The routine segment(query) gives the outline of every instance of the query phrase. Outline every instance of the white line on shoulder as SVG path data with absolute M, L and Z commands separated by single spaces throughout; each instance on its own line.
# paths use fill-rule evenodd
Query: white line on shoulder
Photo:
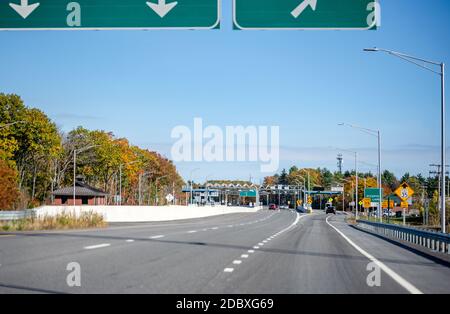
M 326 223 L 331 227 L 339 234 L 352 246 L 359 252 L 379 267 L 389 276 L 400 285 L 407 290 L 410 294 L 424 294 L 422 292 L 402 277 L 399 275 L 386 265 L 364 250 L 357 245 L 342 232 L 337 228 L 330 223 L 329 220 L 330 216 L 326 218 Z

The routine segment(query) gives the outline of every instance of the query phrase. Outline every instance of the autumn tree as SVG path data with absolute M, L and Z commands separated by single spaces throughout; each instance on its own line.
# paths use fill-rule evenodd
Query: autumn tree
M 0 158 L 8 161 L 9 165 L 17 169 L 18 173 L 18 187 L 23 193 L 28 195 L 31 200 L 36 199 L 43 200 L 47 197 L 48 185 L 51 180 L 50 169 L 50 160 L 57 155 L 61 147 L 59 134 L 55 124 L 40 110 L 26 107 L 20 97 L 16 95 L 10 95 L 0 94 L 0 116 L 2 125 L 9 125 L 0 129 L 0 150 L 2 151 Z M 26 206 L 29 204 L 20 204 Z
M 0 160 L 0 210 L 4 210 L 13 209 L 14 205 L 17 200 L 19 196 L 19 191 L 17 187 L 17 171 L 11 168 L 5 160 Z

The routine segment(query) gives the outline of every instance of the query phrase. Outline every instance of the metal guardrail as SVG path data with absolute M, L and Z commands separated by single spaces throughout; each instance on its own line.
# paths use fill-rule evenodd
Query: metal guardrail
M 35 212 L 32 210 L 25 210 L 23 211 L 0 211 L 0 221 L 10 221 L 23 219 L 33 217 L 35 216 Z
M 415 244 L 429 249 L 438 252 L 446 253 L 450 254 L 450 235 L 437 232 L 424 231 L 414 228 L 388 224 L 372 222 L 364 220 L 358 220 L 357 223 L 361 228 L 372 231 L 390 238 L 395 238 Z

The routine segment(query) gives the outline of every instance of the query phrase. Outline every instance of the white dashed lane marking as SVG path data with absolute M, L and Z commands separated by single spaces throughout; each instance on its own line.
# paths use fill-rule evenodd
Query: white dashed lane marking
M 284 233 L 289 231 L 290 230 L 298 224 L 299 220 L 306 216 L 300 216 L 297 212 L 297 216 L 294 222 L 286 228 L 269 237 L 265 240 L 264 240 L 257 245 L 253 247 L 253 249 L 246 251 L 250 254 L 255 253 L 255 250 L 259 250 L 260 248 L 266 244 L 271 240 Z M 234 265 L 240 265 L 244 262 L 241 260 L 235 260 L 231 263 Z M 234 268 L 225 268 L 224 272 L 228 272 L 229 273 L 234 272 Z M 246 254 L 242 254 L 240 259 L 248 259 L 250 255 Z M 271 217 L 267 217 L 265 220 Z
M 101 244 L 89 246 L 84 247 L 84 249 L 88 250 L 92 250 L 102 248 L 108 247 L 112 244 L 105 243 L 103 244 Z
M 109 247 L 112 245 L 108 243 L 102 243 L 104 244 L 100 244 L 88 246 L 84 247 L 85 250 L 92 250 L 104 248 Z M 245 226 L 265 221 L 271 218 L 274 214 L 271 214 L 271 215 L 263 219 L 258 220 L 246 223 L 239 224 L 241 225 L 239 226 Z M 165 237 L 165 235 L 155 235 L 148 238 L 155 240 L 156 239 L 160 239 Z M 214 227 L 209 229 L 208 228 L 202 229 L 202 231 L 217 230 L 221 229 L 218 227 Z M 136 241 L 133 239 L 128 239 L 124 241 L 127 243 L 133 243 Z M 223 271 L 227 272 L 232 272 L 235 270 L 232 268 L 228 268 Z M 228 228 L 233 228 L 239 225 L 228 225 Z M 192 230 L 187 233 L 196 233 L 199 231 L 195 230 Z M 248 255 L 244 254 L 241 258 L 248 258 Z M 237 265 L 243 262 L 237 260 L 235 261 Z M 248 250 L 248 253 L 254 253 L 254 250 Z M 254 249 L 259 249 L 260 247 L 255 245 Z M 266 242 L 262 241 L 265 243 L 260 243 L 260 246 L 263 246 L 267 241 Z

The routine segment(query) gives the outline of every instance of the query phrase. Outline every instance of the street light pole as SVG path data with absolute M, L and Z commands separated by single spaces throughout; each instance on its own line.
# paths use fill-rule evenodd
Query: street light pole
M 76 204 L 76 170 L 76 159 L 77 151 L 75 148 L 73 155 L 73 165 L 74 163 L 73 172 L 73 205 L 75 208 Z
M 210 197 L 209 199 L 209 179 L 212 175 L 213 174 L 208 174 L 210 175 L 206 176 L 205 181 L 206 179 L 205 185 L 205 189 L 206 193 L 205 198 L 206 205 L 208 205 Z
M 445 168 L 446 170 L 446 136 L 445 132 L 446 128 L 446 121 L 445 114 L 446 116 L 445 97 L 445 64 L 441 62 L 441 165 L 442 169 L 441 178 L 441 188 L 442 192 L 441 203 L 441 212 L 442 210 L 441 219 L 441 227 L 442 233 L 446 233 L 446 191 L 445 189 L 446 185 L 445 180 L 446 182 Z
M 378 138 L 378 182 L 379 194 L 378 213 L 380 222 L 382 223 L 383 221 L 382 207 L 383 195 L 382 191 L 383 191 L 382 185 L 381 168 L 381 136 L 380 131 L 377 132 Z
M 355 156 L 355 164 L 356 186 L 355 192 L 356 194 L 355 213 L 355 217 L 357 221 L 358 218 L 358 209 L 359 201 L 358 199 L 359 195 L 358 186 L 359 188 L 358 179 L 358 156 L 357 152 L 354 152 Z
M 441 229 L 442 233 L 446 233 L 446 190 L 445 192 L 446 178 L 445 172 L 446 166 L 446 123 L 445 84 L 445 64 L 420 58 L 391 50 L 378 48 L 367 48 L 363 51 L 370 52 L 384 52 L 394 56 L 434 73 L 440 76 L 441 80 L 441 151 L 441 169 L 442 169 L 440 186 L 442 191 L 440 202 L 441 208 Z M 426 64 L 439 67 L 440 71 L 431 68 Z
M 122 203 L 122 164 L 120 164 L 119 169 L 119 204 L 121 207 Z
M 192 176 L 195 171 L 200 170 L 199 168 L 194 168 L 196 169 L 191 170 L 190 175 L 190 205 L 194 204 L 193 203 L 193 187 Z
M 379 191 L 378 213 L 379 218 L 381 223 L 382 221 L 382 200 L 383 194 L 381 174 L 381 134 L 380 130 L 374 130 L 350 124 L 342 123 L 340 123 L 339 126 L 347 126 L 356 129 L 373 136 L 377 137 L 378 155 L 378 178 L 377 183 Z
M 297 176 L 303 180 L 303 207 L 307 206 L 306 205 L 307 200 L 306 199 L 306 179 L 302 176 Z M 297 183 L 297 180 L 296 181 Z

